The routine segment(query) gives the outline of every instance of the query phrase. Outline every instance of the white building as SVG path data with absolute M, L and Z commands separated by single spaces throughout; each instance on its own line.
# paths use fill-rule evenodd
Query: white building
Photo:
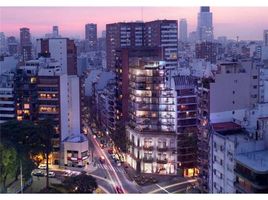
M 6 72 L 0 75 L 0 123 L 6 122 L 6 121 L 10 120 L 15 119 L 15 110 L 14 83 L 14 73 L 12 72 Z
M 187 41 L 188 32 L 187 31 L 187 23 L 186 19 L 181 19 L 179 23 L 179 37 L 180 41 L 185 42 Z

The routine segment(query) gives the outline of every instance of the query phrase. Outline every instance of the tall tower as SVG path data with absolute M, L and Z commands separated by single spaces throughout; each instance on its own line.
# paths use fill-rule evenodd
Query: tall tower
M 206 6 L 204 6 L 200 8 L 200 12 L 198 14 L 198 24 L 197 28 L 198 40 L 201 41 L 213 41 L 213 27 L 212 12 L 210 12 L 210 7 Z
M 96 50 L 97 44 L 97 24 L 89 23 L 91 24 L 86 24 L 85 27 L 85 38 L 88 42 L 88 48 L 90 51 L 95 50 Z
M 52 31 L 53 38 L 55 38 L 59 36 L 59 30 L 58 26 L 53 26 L 53 33 Z
M 268 30 L 264 30 L 263 37 L 264 46 L 268 46 Z
M 31 40 L 30 29 L 25 27 L 20 29 L 20 41 L 21 53 L 23 61 L 26 61 L 31 59 L 32 57 L 32 45 Z
M 188 35 L 187 30 L 187 23 L 186 19 L 180 19 L 179 26 L 179 39 L 180 41 L 185 42 L 187 41 L 187 33 Z

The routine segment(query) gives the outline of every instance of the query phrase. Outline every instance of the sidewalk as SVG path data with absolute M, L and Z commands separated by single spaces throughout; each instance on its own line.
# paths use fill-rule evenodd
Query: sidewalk
M 62 166 L 54 165 L 50 165 L 49 168 L 50 170 L 57 171 L 65 172 L 67 170 L 76 171 L 83 172 L 81 171 L 86 171 L 86 172 L 90 173 L 94 172 L 97 168 L 98 169 L 96 165 L 94 167 L 94 162 L 90 162 L 89 164 L 82 168 L 74 167 Z

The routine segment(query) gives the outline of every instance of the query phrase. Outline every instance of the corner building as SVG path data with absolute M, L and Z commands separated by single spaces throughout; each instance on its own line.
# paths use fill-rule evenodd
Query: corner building
M 129 115 L 129 124 L 126 131 L 127 132 L 128 146 L 127 162 L 138 172 L 145 173 L 170 174 L 176 174 L 176 146 L 175 142 L 176 136 L 174 129 L 175 115 L 173 96 L 172 90 L 166 87 L 165 72 L 165 62 L 156 59 L 144 58 L 130 58 L 129 63 Z

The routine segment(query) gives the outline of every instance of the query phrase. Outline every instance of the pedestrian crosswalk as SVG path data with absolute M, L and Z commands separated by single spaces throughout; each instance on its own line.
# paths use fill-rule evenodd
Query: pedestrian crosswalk
M 106 164 L 99 164 L 99 162 L 96 166 L 101 169 L 110 170 L 108 171 L 113 171 L 121 173 L 125 173 L 125 170 L 123 168 L 117 167 L 112 167 Z

